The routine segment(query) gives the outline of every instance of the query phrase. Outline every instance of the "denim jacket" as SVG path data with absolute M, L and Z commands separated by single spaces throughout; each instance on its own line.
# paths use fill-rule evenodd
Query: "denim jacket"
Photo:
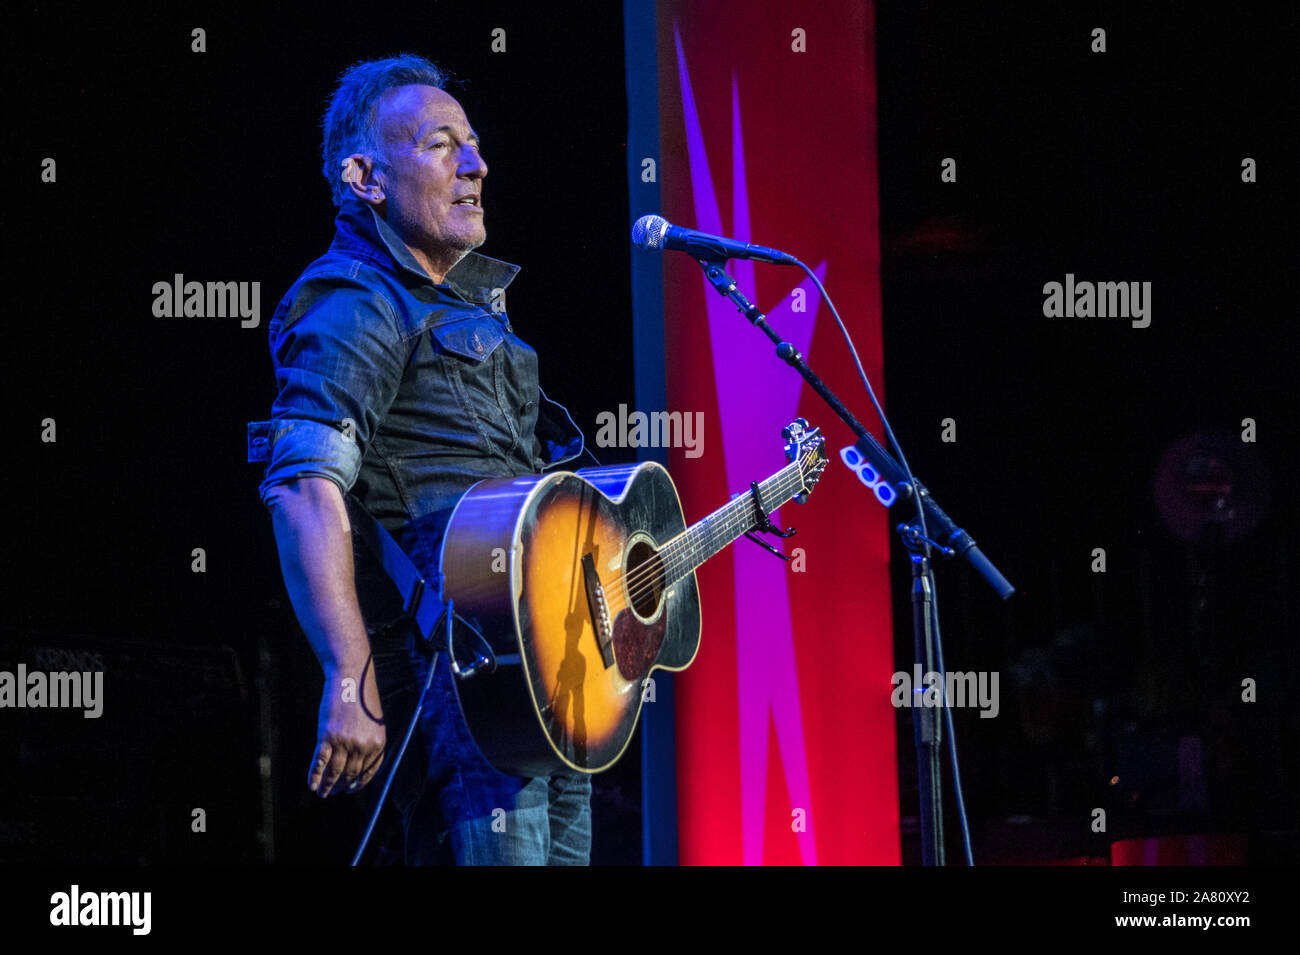
M 423 574 L 436 579 L 442 535 L 454 504 L 471 485 L 486 478 L 534 473 L 576 459 L 584 449 L 583 436 L 564 407 L 548 399 L 539 384 L 536 352 L 515 335 L 502 306 L 504 290 L 520 268 L 471 251 L 447 273 L 443 284 L 434 284 L 390 226 L 367 204 L 349 198 L 336 217 L 336 233 L 328 252 L 307 267 L 279 304 L 268 329 L 278 393 L 269 421 L 249 423 L 249 459 L 268 462 L 259 491 L 265 504 L 270 489 L 303 476 L 325 477 L 356 498 L 393 535 Z

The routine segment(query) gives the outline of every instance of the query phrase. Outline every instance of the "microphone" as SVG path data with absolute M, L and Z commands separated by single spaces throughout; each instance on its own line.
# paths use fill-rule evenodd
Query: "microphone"
M 658 215 L 644 215 L 635 222 L 632 231 L 632 241 L 635 246 L 650 251 L 674 250 L 686 252 L 698 259 L 749 259 L 776 264 L 794 265 L 796 261 L 793 257 L 781 251 L 672 225 Z

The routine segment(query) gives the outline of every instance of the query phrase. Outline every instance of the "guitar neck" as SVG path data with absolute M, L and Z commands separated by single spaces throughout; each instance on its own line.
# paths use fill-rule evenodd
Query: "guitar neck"
M 660 547 L 659 556 L 663 562 L 665 586 L 669 586 L 686 576 L 711 557 L 718 553 L 746 532 L 759 526 L 760 521 L 752 490 L 739 495 Z M 798 458 L 759 484 L 759 488 L 764 506 L 769 513 L 787 502 L 805 488 L 800 463 Z

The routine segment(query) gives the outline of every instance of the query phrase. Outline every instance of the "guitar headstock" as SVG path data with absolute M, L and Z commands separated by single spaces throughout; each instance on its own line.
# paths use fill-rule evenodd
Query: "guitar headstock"
M 805 418 L 796 418 L 792 423 L 783 429 L 782 435 L 786 442 L 784 449 L 788 460 L 799 464 L 802 491 L 792 496 L 797 503 L 804 503 L 808 498 L 809 494 L 818 481 L 828 462 L 825 446 L 825 439 L 818 428 L 811 428 Z

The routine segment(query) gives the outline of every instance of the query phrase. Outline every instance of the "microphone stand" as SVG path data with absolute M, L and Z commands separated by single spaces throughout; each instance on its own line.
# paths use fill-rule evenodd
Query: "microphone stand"
M 909 480 L 905 469 L 885 450 L 804 360 L 802 355 L 767 324 L 765 315 L 738 289 L 735 279 L 722 269 L 727 259 L 695 256 L 709 282 L 722 295 L 730 299 L 745 318 L 774 343 L 777 356 L 799 373 L 858 438 L 857 448 L 901 497 L 911 500 L 917 507 L 917 519 L 896 528 L 911 557 L 914 646 L 915 663 L 924 667 L 922 673 L 933 673 L 938 659 L 935 636 L 938 614 L 931 557 L 931 546 L 946 558 L 963 557 L 1004 600 L 1016 591 L 965 531 L 942 510 L 919 479 Z M 923 865 L 945 865 L 940 757 L 942 737 L 941 709 L 947 709 L 946 694 L 941 693 L 942 707 L 925 707 L 913 700 L 914 739 L 917 752 L 922 856 Z

